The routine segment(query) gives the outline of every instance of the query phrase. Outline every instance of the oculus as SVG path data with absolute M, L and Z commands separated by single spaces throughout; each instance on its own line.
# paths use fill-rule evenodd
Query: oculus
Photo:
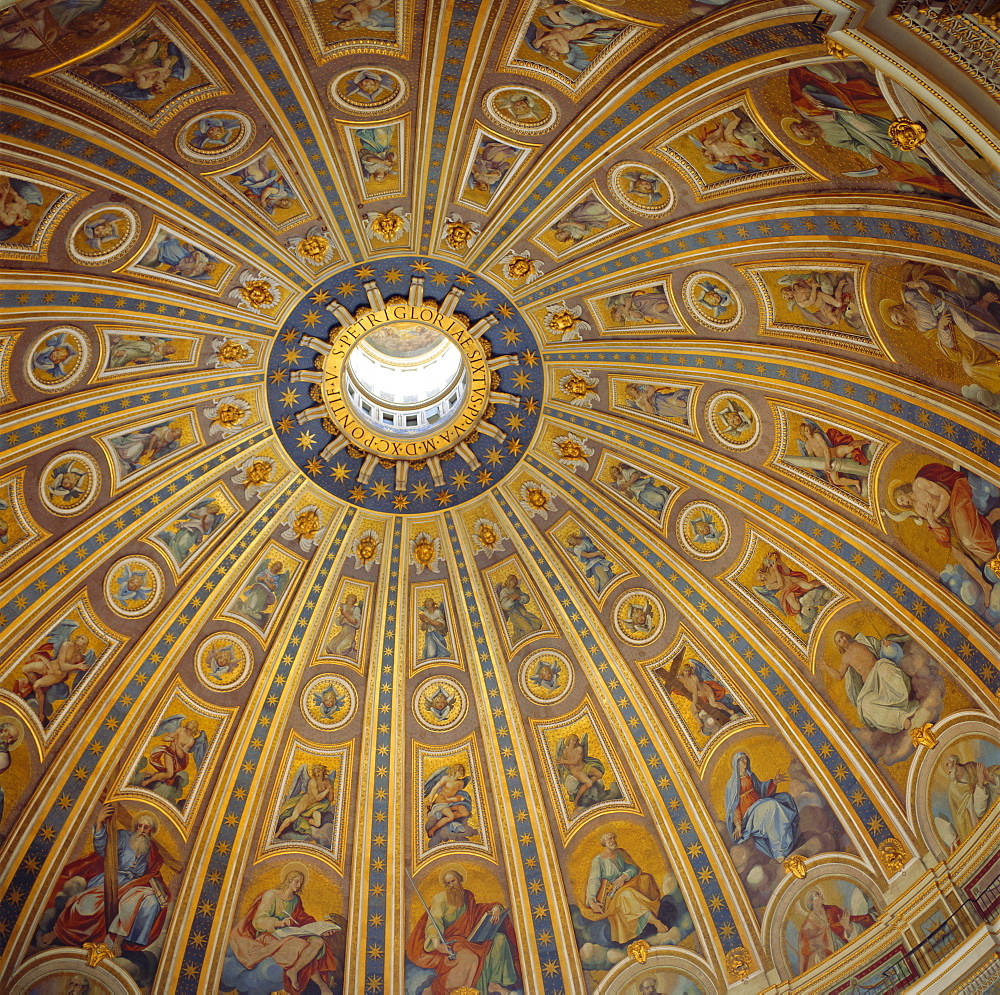
M 463 321 L 430 305 L 399 304 L 366 314 L 341 332 L 325 362 L 324 397 L 331 416 L 343 435 L 368 452 L 400 458 L 423 458 L 454 446 L 469 433 L 484 413 L 489 395 L 489 373 L 485 352 Z
M 429 498 L 444 506 L 455 500 L 465 502 L 506 475 L 518 463 L 537 425 L 543 387 L 536 341 L 523 317 L 493 285 L 448 262 L 396 257 L 334 275 L 313 290 L 292 313 L 269 359 L 269 411 L 287 455 L 309 476 L 339 498 L 374 510 L 415 511 Z M 382 294 L 381 287 L 405 285 L 409 283 L 407 296 Z M 433 297 L 424 295 L 424 275 L 437 290 Z M 407 281 L 403 266 L 414 271 Z

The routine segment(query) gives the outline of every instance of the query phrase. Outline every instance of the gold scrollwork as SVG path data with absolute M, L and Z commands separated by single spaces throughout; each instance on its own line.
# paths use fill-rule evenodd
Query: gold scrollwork
M 90 967 L 96 967 L 105 959 L 114 957 L 112 950 L 103 942 L 97 943 L 89 942 L 83 944 L 83 948 L 86 952 L 87 958 L 87 965 Z
M 804 879 L 806 875 L 807 871 L 805 860 L 801 855 L 793 854 L 784 860 L 783 865 L 786 871 L 798 879 Z
M 925 126 L 904 117 L 894 119 L 889 125 L 888 132 L 891 143 L 900 150 L 911 151 L 917 148 L 925 141 L 927 132 Z
M 726 953 L 726 965 L 731 980 L 740 981 L 749 977 L 752 970 L 753 964 L 749 951 L 744 946 L 737 946 Z
M 634 960 L 640 964 L 645 964 L 649 956 L 650 946 L 648 942 L 642 939 L 637 939 L 628 945 L 627 950 L 628 955 Z
M 878 852 L 884 867 L 891 875 L 899 872 L 905 867 L 910 858 L 910 854 L 899 840 L 894 837 L 888 837 L 878 845 Z

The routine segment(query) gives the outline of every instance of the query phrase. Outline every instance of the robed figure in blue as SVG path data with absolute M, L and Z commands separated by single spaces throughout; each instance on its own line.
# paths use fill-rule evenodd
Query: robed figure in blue
M 739 751 L 732 757 L 732 772 L 725 791 L 726 822 L 735 845 L 750 840 L 764 853 L 775 860 L 784 860 L 794 849 L 798 835 L 799 814 L 794 800 L 788 792 L 777 790 L 777 785 L 788 777 L 783 773 L 779 773 L 764 783 L 752 772 L 748 754 Z

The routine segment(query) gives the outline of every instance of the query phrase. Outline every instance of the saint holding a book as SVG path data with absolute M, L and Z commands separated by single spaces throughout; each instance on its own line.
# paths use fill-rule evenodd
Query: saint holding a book
M 467 987 L 497 995 L 506 995 L 519 985 L 520 972 L 515 934 L 507 910 L 502 905 L 478 903 L 473 893 L 464 886 L 465 870 L 454 864 L 444 869 L 439 878 L 445 889 L 433 896 L 411 933 L 407 945 L 407 956 L 417 966 L 435 971 L 429 987 L 429 995 L 445 995 L 455 989 Z

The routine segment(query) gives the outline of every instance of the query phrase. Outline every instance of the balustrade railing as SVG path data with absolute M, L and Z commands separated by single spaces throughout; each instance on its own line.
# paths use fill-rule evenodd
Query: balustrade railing
M 933 929 L 920 943 L 908 950 L 900 946 L 883 955 L 879 960 L 827 990 L 826 995 L 903 995 L 917 978 L 927 973 L 939 964 L 983 923 L 993 921 L 1000 913 L 1000 866 L 994 868 L 995 874 L 987 883 L 978 887 L 976 893 L 965 900 L 956 910 Z

